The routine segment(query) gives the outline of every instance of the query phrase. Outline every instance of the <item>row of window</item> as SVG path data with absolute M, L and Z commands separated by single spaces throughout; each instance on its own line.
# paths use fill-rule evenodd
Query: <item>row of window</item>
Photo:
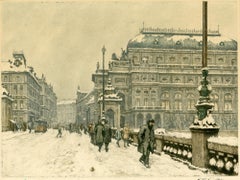
M 32 101 L 30 101 L 27 103 L 26 101 L 22 100 L 15 100 L 13 103 L 13 109 L 27 109 L 28 107 L 29 111 L 31 109 L 37 111 L 41 110 L 40 109 L 40 106 L 36 103 Z
M 133 56 L 132 59 L 133 64 L 145 63 L 154 64 L 170 63 L 170 64 L 174 63 L 173 64 L 177 63 L 180 64 L 201 64 L 201 58 L 199 57 L 197 57 L 192 60 L 188 57 L 177 58 L 173 56 L 171 56 L 166 59 L 165 60 L 162 56 L 158 56 L 154 58 L 151 56 L 144 56 L 141 58 L 136 57 L 138 56 Z M 231 64 L 232 66 L 237 64 L 237 62 L 235 58 L 231 59 L 230 62 L 226 59 L 223 57 L 221 57 L 216 59 L 214 58 L 207 58 L 208 64 L 211 65 L 216 65 L 214 64 L 220 65 L 224 65 L 229 63 L 229 65 Z
M 151 99 L 151 101 L 150 101 L 146 98 L 144 98 L 143 103 L 143 104 L 140 103 L 140 99 L 138 97 L 135 101 L 135 106 L 137 107 L 144 106 L 148 107 L 149 106 L 158 106 L 160 105 L 162 109 L 169 110 L 170 110 L 170 106 L 170 101 L 166 100 L 162 100 L 159 105 L 156 103 L 156 99 Z M 171 108 L 171 109 L 178 110 L 183 110 L 183 105 L 184 103 L 180 100 L 175 100 L 173 104 L 173 108 Z M 196 101 L 191 99 L 187 101 L 187 105 L 186 109 L 193 110 L 195 109 Z M 224 104 L 224 110 L 232 110 L 232 101 L 225 101 Z M 217 110 L 219 109 L 218 102 L 213 102 L 214 104 L 214 110 L 218 111 Z
M 156 90 L 152 90 L 152 91 L 145 90 L 141 91 L 142 90 L 138 89 L 135 91 L 137 96 L 140 96 L 142 93 L 143 91 L 143 94 L 149 95 L 150 94 L 155 96 L 156 94 L 157 96 Z M 160 97 L 163 100 L 169 99 L 170 98 L 170 94 L 167 92 L 165 92 L 161 94 Z M 232 101 L 232 97 L 233 98 L 231 94 L 230 93 L 226 93 L 225 95 L 224 93 L 224 100 L 227 101 Z M 175 93 L 173 97 L 174 97 L 175 100 L 181 100 L 183 97 L 181 93 Z M 215 94 L 211 94 L 210 97 L 212 101 L 218 101 L 219 97 L 219 95 Z M 187 95 L 187 99 L 196 99 L 195 95 L 192 93 L 188 94 Z M 145 99 L 147 99 L 146 97 Z
M 158 81 L 162 83 L 180 83 L 195 84 L 200 83 L 201 79 L 200 76 L 187 76 L 183 77 L 182 75 L 178 76 L 174 75 L 176 76 L 167 75 L 169 76 L 163 75 L 159 75 L 159 76 L 155 74 L 134 74 L 133 77 L 133 81 L 138 82 L 158 82 Z M 212 84 L 231 84 L 235 83 L 235 82 L 232 76 L 227 76 L 223 77 L 219 76 L 210 76 L 212 77 L 208 77 L 208 79 L 211 83 Z
M 10 76 L 5 75 L 3 79 L 3 82 L 24 82 L 24 77 L 20 76 L 15 76 L 17 77 L 13 76 L 12 77 Z

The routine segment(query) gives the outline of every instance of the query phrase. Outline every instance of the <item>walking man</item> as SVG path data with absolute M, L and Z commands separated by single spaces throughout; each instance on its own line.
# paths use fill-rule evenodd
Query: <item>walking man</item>
M 105 149 L 107 153 L 109 149 L 108 147 L 110 142 L 111 142 L 112 132 L 107 120 L 105 120 L 104 129 L 104 139 Z
M 144 164 L 146 168 L 150 168 L 149 163 L 149 158 L 150 152 L 153 153 L 154 151 L 155 142 L 154 133 L 154 127 L 153 129 L 154 124 L 154 120 L 152 119 L 147 121 L 147 125 L 143 125 L 140 129 L 138 136 L 139 143 L 138 146 L 138 151 L 142 153 L 142 155 L 139 160 L 140 162 Z
M 58 128 L 58 131 L 57 138 L 60 137 L 61 139 L 62 135 L 62 129 L 60 125 Z

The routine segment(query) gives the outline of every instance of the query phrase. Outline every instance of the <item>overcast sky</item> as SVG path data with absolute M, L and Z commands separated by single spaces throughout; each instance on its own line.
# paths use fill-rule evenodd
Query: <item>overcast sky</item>
M 93 88 L 93 84 L 91 80 L 91 74 L 95 72 L 98 60 L 102 65 L 102 54 L 101 49 L 104 44 L 106 48 L 106 69 L 112 53 L 116 52 L 120 56 L 121 48 L 126 49 L 128 41 L 137 35 L 144 21 L 145 27 L 202 29 L 202 1 L 125 1 L 121 2 L 117 1 L 70 1 L 63 1 L 59 2 L 42 0 L 37 2 L 25 1 L 1 1 L 1 22 L 0 26 L 1 34 L 1 51 L 0 56 L 1 60 L 11 59 L 13 50 L 23 50 L 29 66 L 33 66 L 39 77 L 43 74 L 45 74 L 47 81 L 52 84 L 59 100 L 61 99 L 76 98 L 76 92 L 78 84 L 83 92 L 90 92 Z M 238 4 L 237 0 L 230 0 L 218 1 L 208 1 L 208 27 L 216 30 L 219 24 L 221 34 L 237 40 Z

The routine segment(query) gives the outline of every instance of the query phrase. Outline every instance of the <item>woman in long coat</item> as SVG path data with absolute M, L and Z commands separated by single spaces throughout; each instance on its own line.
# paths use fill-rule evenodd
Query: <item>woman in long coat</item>
M 101 152 L 101 150 L 104 140 L 104 124 L 103 126 L 104 122 L 103 121 L 101 122 L 99 121 L 97 125 L 95 127 L 95 138 L 96 144 L 99 148 L 98 151 Z

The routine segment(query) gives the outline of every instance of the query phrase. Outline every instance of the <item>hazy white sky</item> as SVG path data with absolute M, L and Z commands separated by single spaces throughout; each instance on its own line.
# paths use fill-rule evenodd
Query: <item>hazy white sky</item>
M 1 60 L 11 59 L 13 50 L 23 50 L 27 59 L 27 64 L 33 66 L 39 77 L 44 73 L 48 82 L 52 84 L 59 99 L 68 98 L 76 98 L 76 94 L 77 86 L 80 85 L 81 90 L 86 92 L 92 90 L 93 86 L 91 79 L 91 74 L 95 72 L 98 60 L 102 65 L 102 54 L 101 49 L 104 44 L 106 48 L 106 68 L 113 52 L 116 52 L 120 56 L 121 48 L 125 49 L 129 40 L 137 35 L 144 21 L 145 27 L 174 28 L 192 28 L 201 29 L 202 25 L 202 1 L 197 0 L 193 1 L 127 1 L 58 1 L 43 0 L 38 2 L 28 1 L 1 1 L 1 22 L 0 26 L 1 38 L 1 49 L 0 56 Z M 216 30 L 219 24 L 221 34 L 237 40 L 238 8 L 239 4 L 237 0 L 221 0 L 223 1 L 210 0 L 208 3 L 208 27 Z

